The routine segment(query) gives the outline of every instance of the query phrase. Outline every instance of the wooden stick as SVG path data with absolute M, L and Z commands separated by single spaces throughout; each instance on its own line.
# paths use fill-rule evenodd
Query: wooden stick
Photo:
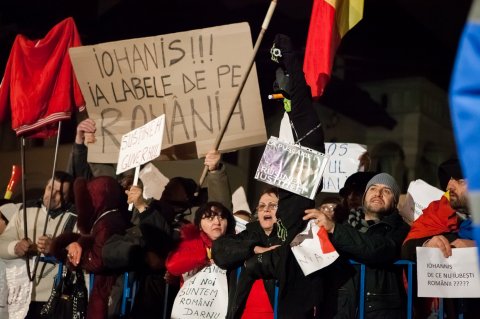
M 272 0 L 262 25 L 260 32 L 258 36 L 254 47 L 252 56 L 246 71 L 243 76 L 242 81 L 238 89 L 235 97 L 225 120 L 222 124 L 221 130 L 218 135 L 213 146 L 213 149 L 218 150 L 219 147 L 234 111 L 236 104 L 237 104 L 244 87 L 247 81 L 255 60 L 256 55 L 258 51 L 265 32 L 269 24 L 277 3 L 277 0 Z M 205 166 L 199 181 L 199 186 L 200 188 L 205 179 L 208 172 L 208 168 L 209 167 Z

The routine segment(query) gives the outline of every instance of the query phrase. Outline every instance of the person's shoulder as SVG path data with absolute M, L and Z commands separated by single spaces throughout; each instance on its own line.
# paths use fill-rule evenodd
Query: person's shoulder
M 393 228 L 410 228 L 410 226 L 405 222 L 403 218 L 398 211 L 399 210 L 396 210 L 382 219 L 382 222 L 387 224 L 391 226 Z

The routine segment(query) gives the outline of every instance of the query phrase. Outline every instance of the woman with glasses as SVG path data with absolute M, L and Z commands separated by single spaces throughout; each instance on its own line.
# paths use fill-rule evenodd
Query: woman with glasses
M 213 263 L 210 252 L 213 242 L 226 233 L 233 234 L 235 226 L 235 221 L 232 213 L 224 206 L 218 202 L 208 202 L 200 207 L 196 212 L 194 218 L 194 223 L 185 225 L 181 229 L 181 239 L 177 247 L 168 256 L 166 262 L 166 267 L 169 275 L 178 276 L 182 276 L 181 281 L 183 283 L 183 275 L 187 273 L 195 272 Z
M 260 254 L 278 247 L 282 243 L 277 234 L 277 221 L 276 214 L 278 206 L 278 188 L 270 187 L 262 192 L 256 209 L 257 220 L 246 225 L 246 230 L 236 235 L 228 236 L 224 236 L 214 243 L 213 250 L 213 256 L 218 265 L 222 268 L 227 269 L 238 268 L 237 277 L 235 281 L 230 283 L 228 313 L 226 318 L 243 318 L 270 319 L 274 318 L 273 309 L 274 302 L 275 282 L 273 279 L 256 279 L 249 276 L 243 269 L 243 262 L 256 254 Z

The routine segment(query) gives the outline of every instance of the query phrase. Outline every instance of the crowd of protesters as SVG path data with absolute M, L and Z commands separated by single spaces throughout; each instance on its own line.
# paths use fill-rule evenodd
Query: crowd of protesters
M 169 318 L 175 297 L 193 275 L 214 265 L 225 270 L 228 289 L 227 318 L 275 318 L 324 318 L 358 318 L 360 269 L 351 260 L 365 265 L 365 318 L 406 318 L 406 291 L 401 267 L 393 266 L 401 258 L 415 261 L 415 248 L 420 246 L 438 248 L 447 257 L 452 254 L 452 248 L 475 247 L 471 230 L 470 211 L 467 204 L 467 181 L 463 178 L 458 161 L 452 160 L 440 165 L 439 172 L 443 190 L 449 194 L 432 203 L 412 225 L 405 222 L 398 211 L 400 188 L 396 180 L 385 172 L 359 172 L 350 176 L 338 196 L 325 197 L 317 206 L 315 201 L 282 189 L 267 187 L 259 196 L 253 219 L 249 211 L 232 212 L 231 194 L 226 171 L 218 151 L 212 149 L 206 157 L 208 191 L 205 197 L 193 180 L 180 176 L 170 179 L 160 199 L 143 198 L 142 182 L 132 186 L 133 177 L 128 174 L 116 177 L 112 166 L 87 163 L 85 139 L 96 132 L 94 120 L 87 119 L 79 123 L 68 172 L 56 172 L 54 179 L 47 182 L 43 199 L 27 205 L 28 223 L 22 214 L 22 207 L 11 203 L 0 206 L 7 225 L 0 237 L 0 257 L 7 260 L 24 258 L 28 256 L 53 256 L 67 267 L 84 270 L 94 276 L 86 318 L 119 318 L 125 272 L 137 286 L 133 305 L 124 316 L 128 318 Z M 289 115 L 294 142 L 324 153 L 324 139 L 322 127 L 314 109 L 301 67 L 288 36 L 277 35 L 274 46 L 282 53 L 276 56 L 278 67 L 276 83 L 289 102 Z M 305 276 L 292 252 L 290 243 L 310 222 L 325 230 L 339 257 L 333 264 Z M 58 264 L 41 261 L 34 276 L 32 288 L 24 291 L 31 305 L 26 318 L 40 318 L 41 309 L 49 298 Z M 452 300 L 447 312 L 452 318 L 462 312 L 465 318 L 473 317 L 477 299 L 466 300 Z M 432 312 L 432 299 L 415 298 L 414 317 L 427 318 Z M 245 230 L 235 233 L 236 220 L 239 216 L 249 221 Z M 134 206 L 132 214 L 127 209 L 127 203 Z M 28 224 L 27 233 L 23 233 L 24 223 Z M 43 231 L 45 220 L 49 225 Z

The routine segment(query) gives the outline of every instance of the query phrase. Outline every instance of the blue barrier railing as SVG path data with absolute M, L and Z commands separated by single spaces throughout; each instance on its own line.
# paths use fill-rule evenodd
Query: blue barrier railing
M 124 276 L 124 281 L 121 310 L 121 317 L 125 317 L 132 308 L 137 288 L 137 282 L 135 281 L 130 282 L 128 272 L 126 272 Z M 415 262 L 404 260 L 398 260 L 394 265 L 407 267 L 407 279 L 408 283 L 407 294 L 407 319 L 413 319 L 413 268 Z M 349 260 L 351 264 L 360 266 L 360 276 L 359 299 L 359 303 L 358 308 L 359 310 L 358 319 L 365 319 L 365 288 L 366 266 L 353 260 Z M 274 319 L 278 318 L 278 297 L 279 291 L 278 282 L 275 284 L 274 313 Z M 439 297 L 438 316 L 439 319 L 444 319 L 444 310 L 443 299 Z M 166 286 L 164 302 L 164 309 L 167 309 L 168 292 L 168 283 Z M 240 267 L 236 273 L 238 281 L 240 274 Z M 458 318 L 463 319 L 463 314 L 459 314 Z M 166 312 L 164 312 L 164 318 L 166 318 Z M 127 308 L 128 304 L 131 307 Z
M 407 299 L 407 319 L 412 319 L 413 315 L 413 290 L 412 286 L 413 272 L 413 268 L 414 262 L 406 260 L 399 260 L 393 265 L 407 266 L 407 278 L 408 282 Z M 356 265 L 360 265 L 360 280 L 359 303 L 359 319 L 365 319 L 365 283 L 366 269 L 365 265 L 357 262 L 353 260 L 350 260 L 350 263 Z

